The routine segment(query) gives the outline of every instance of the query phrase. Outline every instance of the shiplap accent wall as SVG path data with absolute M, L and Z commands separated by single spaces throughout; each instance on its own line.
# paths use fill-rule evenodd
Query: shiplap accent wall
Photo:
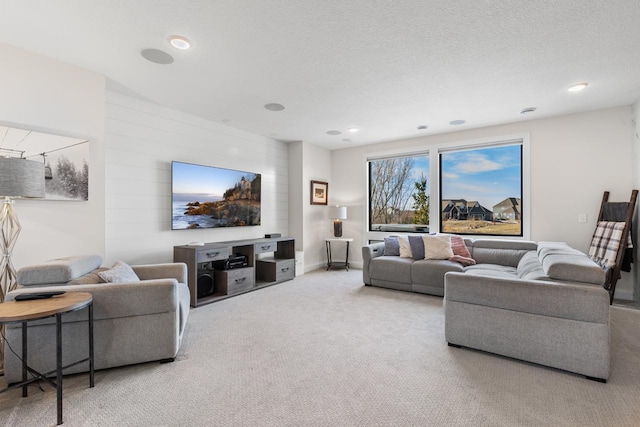
M 105 143 L 106 265 L 118 260 L 134 264 L 173 261 L 173 246 L 197 241 L 210 242 L 262 237 L 265 233 L 276 232 L 288 235 L 288 149 L 286 143 L 253 134 L 111 91 L 107 91 L 105 114 Z M 193 230 L 171 230 L 171 161 L 177 161 L 262 173 L 262 209 L 260 226 Z

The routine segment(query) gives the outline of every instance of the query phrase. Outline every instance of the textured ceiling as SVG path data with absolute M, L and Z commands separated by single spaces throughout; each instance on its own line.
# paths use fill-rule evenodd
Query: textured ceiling
M 107 76 L 112 88 L 234 127 L 288 141 L 303 140 L 332 149 L 356 145 L 631 104 L 640 99 L 640 0 L 538 0 L 534 1 L 482 0 L 459 1 L 312 0 L 66 0 L 62 1 L 0 0 L 0 41 L 76 65 Z M 158 65 L 143 59 L 139 52 L 147 47 L 164 50 L 176 59 L 171 65 Z M 181 33 L 194 43 L 190 51 L 178 51 L 167 44 L 168 35 Z M 581 93 L 568 93 L 567 86 L 584 80 L 591 85 Z M 262 106 L 272 102 L 284 104 L 285 111 L 271 112 Z M 537 107 L 537 111 L 526 116 L 519 113 L 524 107 Z M 467 120 L 465 125 L 450 126 L 450 120 Z M 352 125 L 362 129 L 354 135 L 346 131 Z M 328 130 L 342 131 L 342 135 L 327 135 Z M 418 125 L 428 125 L 428 130 L 417 130 Z

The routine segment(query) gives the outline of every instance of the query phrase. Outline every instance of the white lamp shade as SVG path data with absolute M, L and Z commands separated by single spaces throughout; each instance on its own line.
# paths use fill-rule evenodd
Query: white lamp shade
M 329 208 L 329 218 L 334 219 L 338 219 L 342 220 L 347 219 L 347 208 L 344 206 L 333 206 Z
M 20 158 L 10 158 L 0 157 L 0 197 L 23 198 L 37 198 L 45 196 L 45 189 L 44 166 L 42 162 L 33 161 Z

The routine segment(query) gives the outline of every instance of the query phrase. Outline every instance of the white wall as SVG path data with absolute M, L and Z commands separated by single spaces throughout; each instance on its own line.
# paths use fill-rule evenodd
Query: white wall
M 209 242 L 263 237 L 265 233 L 280 232 L 284 236 L 288 234 L 288 151 L 286 143 L 263 137 L 113 92 L 107 92 L 105 131 L 106 188 L 106 265 L 119 259 L 132 264 L 173 260 L 173 246 L 196 241 Z M 171 230 L 171 160 L 262 173 L 262 209 L 260 226 L 217 229 Z
M 289 143 L 290 183 L 290 227 L 291 236 L 296 238 L 296 249 L 303 253 L 304 266 L 302 271 L 306 272 L 317 269 L 326 264 L 325 238 L 333 236 L 333 228 L 332 221 L 328 219 L 328 206 L 335 203 L 332 195 L 333 185 L 330 181 L 331 171 L 331 151 L 306 142 L 301 141 Z M 328 205 L 310 205 L 310 180 L 328 182 Z
M 305 271 L 310 271 L 321 267 L 326 264 L 325 238 L 333 236 L 333 222 L 328 217 L 328 206 L 335 204 L 333 193 L 335 186 L 331 179 L 331 151 L 309 143 L 305 143 L 303 153 L 303 199 Z M 313 180 L 328 182 L 328 205 L 311 205 L 310 181 Z
M 630 131 L 631 107 L 621 107 L 597 111 L 515 123 L 511 124 L 430 136 L 332 151 L 332 176 L 333 202 L 349 206 L 349 219 L 344 222 L 345 236 L 355 238 L 354 246 L 359 248 L 364 242 L 364 222 L 366 193 L 364 159 L 366 154 L 397 149 L 476 140 L 491 137 L 528 133 L 530 137 L 531 195 L 531 239 L 539 241 L 546 240 L 566 241 L 582 251 L 587 251 L 595 226 L 603 191 L 611 191 L 611 200 L 627 201 L 634 183 L 632 177 L 633 163 L 632 140 Z M 354 265 L 362 263 L 361 252 L 357 251 L 353 255 Z M 578 223 L 578 213 L 587 213 L 588 223 Z M 432 192 L 438 186 L 431 183 Z
M 13 262 L 16 268 L 56 257 L 88 253 L 104 255 L 105 242 L 104 233 L 104 169 L 103 156 L 104 110 L 104 95 L 105 79 L 100 75 L 5 44 L 0 43 L 0 57 L 2 61 L 0 68 L 0 122 L 5 125 L 62 135 L 89 139 L 90 152 L 89 202 L 77 202 L 30 200 L 18 200 L 15 207 L 22 226 L 22 230 L 13 253 Z
M 288 196 L 289 206 L 289 236 L 296 239 L 296 251 L 303 251 L 304 245 L 304 201 L 303 197 L 304 193 L 303 170 L 303 151 L 304 143 L 300 141 L 288 143 L 289 192 Z

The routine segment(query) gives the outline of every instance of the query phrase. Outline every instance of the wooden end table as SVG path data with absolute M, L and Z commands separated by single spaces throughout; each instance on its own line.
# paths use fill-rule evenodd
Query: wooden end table
M 90 387 L 94 387 L 94 354 L 93 331 L 93 303 L 92 294 L 85 292 L 68 292 L 50 298 L 19 301 L 11 301 L 0 304 L 0 324 L 13 323 L 22 323 L 22 382 L 13 384 L 0 391 L 1 393 L 13 388 L 22 387 L 22 396 L 27 397 L 27 384 L 42 379 L 57 389 L 57 425 L 63 424 L 62 399 L 62 373 L 64 369 L 89 361 L 90 375 Z M 27 321 L 46 318 L 56 316 L 56 370 L 45 373 L 40 373 L 27 365 Z M 89 357 L 62 367 L 62 325 L 61 318 L 62 314 L 83 309 L 88 307 Z M 56 382 L 47 377 L 56 372 Z M 27 380 L 27 372 L 35 376 Z

